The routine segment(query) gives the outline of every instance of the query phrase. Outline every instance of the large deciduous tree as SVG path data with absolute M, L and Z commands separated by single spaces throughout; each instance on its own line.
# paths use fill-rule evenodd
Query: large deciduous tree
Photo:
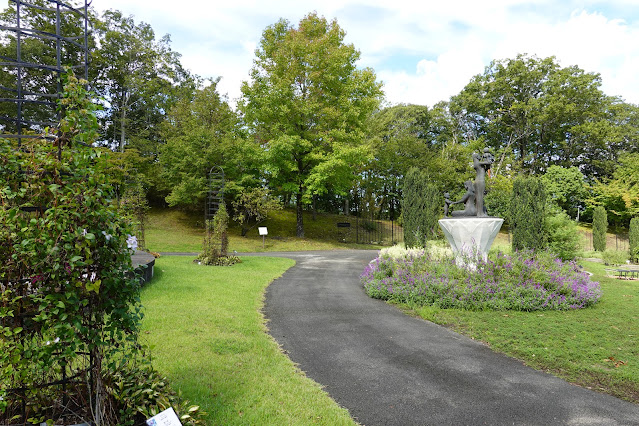
M 241 139 L 238 117 L 228 104 L 226 97 L 217 93 L 217 84 L 219 80 L 215 80 L 208 86 L 197 91 L 192 100 L 184 99 L 178 102 L 167 114 L 167 120 L 163 123 L 161 134 L 166 142 L 161 148 L 159 159 L 162 170 L 161 177 L 169 193 L 166 199 L 169 205 L 193 208 L 202 206 L 208 190 L 208 173 L 213 166 L 221 166 L 224 171 L 228 186 L 236 185 L 243 174 L 239 171 L 250 166 L 251 160 L 242 153 L 251 148 L 249 143 Z
M 368 154 L 362 143 L 364 136 L 364 125 L 368 117 L 378 107 L 382 94 L 381 87 L 372 69 L 358 69 L 355 64 L 360 55 L 353 45 L 344 43 L 345 33 L 335 21 L 329 22 L 314 12 L 301 19 L 297 28 L 283 19 L 265 29 L 250 74 L 251 80 L 242 84 L 243 97 L 239 106 L 256 139 L 265 146 L 267 164 L 271 185 L 283 193 L 295 195 L 297 207 L 297 236 L 304 237 L 304 229 L 302 216 L 303 204 L 310 202 L 313 196 L 328 193 L 344 194 L 351 186 L 355 176 L 353 166 L 363 164 Z
M 461 93 L 451 99 L 450 109 L 467 139 L 482 139 L 497 152 L 502 153 L 493 167 L 493 173 L 499 174 L 505 164 L 511 162 L 520 169 L 529 173 L 543 173 L 549 165 L 557 165 L 565 167 L 576 166 L 589 177 L 610 175 L 615 164 L 617 151 L 625 147 L 635 145 L 639 134 L 629 123 L 637 120 L 637 109 L 619 99 L 605 95 L 601 90 L 601 79 L 599 74 L 586 72 L 575 66 L 562 68 L 553 57 L 542 59 L 532 56 L 520 55 L 513 59 L 494 61 L 487 67 L 484 73 L 474 77 Z
M 180 98 L 190 96 L 196 85 L 196 80 L 180 63 L 180 54 L 171 49 L 169 35 L 157 39 L 151 26 L 143 22 L 136 24 L 132 16 L 125 16 L 121 11 L 109 10 L 102 15 L 102 20 L 96 23 L 96 28 L 100 47 L 94 52 L 92 68 L 98 71 L 94 81 L 95 89 L 105 102 L 105 110 L 101 118 L 103 135 L 103 140 L 123 151 L 126 146 L 137 148 L 143 155 L 156 156 L 159 150 L 160 140 L 158 129 L 166 114 Z

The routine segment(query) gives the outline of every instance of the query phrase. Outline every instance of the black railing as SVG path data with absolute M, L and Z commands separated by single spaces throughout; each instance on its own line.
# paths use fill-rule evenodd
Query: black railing
M 403 229 L 396 221 L 388 220 L 378 220 L 355 217 L 344 217 L 345 219 L 338 223 L 336 233 L 338 242 L 350 243 L 378 245 L 390 246 L 404 241 Z

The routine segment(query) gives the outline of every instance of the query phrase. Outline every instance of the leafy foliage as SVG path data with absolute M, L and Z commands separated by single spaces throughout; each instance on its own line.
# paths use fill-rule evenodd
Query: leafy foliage
M 456 264 L 454 257 L 436 259 L 426 252 L 406 252 L 400 257 L 395 249 L 395 256 L 389 256 L 383 250 L 378 259 L 367 267 L 361 278 L 367 293 L 372 297 L 417 305 L 430 305 L 442 308 L 458 308 L 472 310 L 514 310 L 523 311 L 579 309 L 593 305 L 601 296 L 600 284 L 590 281 L 588 274 L 580 270 L 576 263 L 565 263 L 546 253 L 518 252 L 511 257 L 500 253 L 485 262 L 481 255 L 471 261 L 476 265 L 475 271 Z
M 546 235 L 544 232 L 544 223 L 546 203 L 546 195 L 542 184 L 539 179 L 532 177 L 517 177 L 513 183 L 513 190 L 509 217 L 511 230 L 513 235 L 512 244 L 513 250 L 539 250 L 547 247 Z
M 241 228 L 241 235 L 245 236 L 250 229 L 266 219 L 269 212 L 282 209 L 282 205 L 280 201 L 270 195 L 268 189 L 264 188 L 253 188 L 242 191 L 233 203 L 233 208 L 235 211 L 234 220 L 240 224 Z
M 1 198 L 0 220 L 2 232 L 0 283 L 3 307 L 0 311 L 0 321 L 5 337 L 0 344 L 0 392 L 4 392 L 9 403 L 4 412 L 10 417 L 21 412 L 21 402 L 26 402 L 26 419 L 43 421 L 63 414 L 58 407 L 62 397 L 61 388 L 48 385 L 65 377 L 94 377 L 90 387 L 83 380 L 77 385 L 67 385 L 66 397 L 85 410 L 90 408 L 81 401 L 94 401 L 93 417 L 98 422 L 109 421 L 101 371 L 124 353 L 135 353 L 137 335 L 141 313 L 139 303 L 139 285 L 132 271 L 127 239 L 130 233 L 129 226 L 119 218 L 113 190 L 107 178 L 105 156 L 98 150 L 77 144 L 78 141 L 91 143 L 96 135 L 95 109 L 83 87 L 86 83 L 68 75 L 62 102 L 67 114 L 61 124 L 62 136 L 52 143 L 44 139 L 34 139 L 18 148 L 8 141 L 2 139 L 0 160 Z M 60 152 L 57 145 L 66 145 Z M 87 355 L 94 361 L 89 365 Z
M 545 232 L 549 250 L 553 253 L 560 259 L 564 261 L 574 260 L 577 256 L 580 248 L 580 239 L 577 228 L 577 224 L 562 210 L 555 207 L 549 211 L 545 218 Z
M 592 227 L 593 231 L 593 246 L 594 250 L 602 252 L 606 250 L 606 235 L 608 227 L 607 213 L 605 208 L 601 206 L 597 206 L 594 210 Z
M 443 203 L 443 198 L 436 187 L 431 184 L 423 172 L 416 168 L 412 168 L 404 178 L 403 201 L 402 205 L 403 210 L 404 242 L 409 247 L 425 247 L 427 241 L 435 235 L 437 228 L 437 221 L 440 216 L 440 210 Z
M 577 215 L 577 206 L 586 198 L 587 194 L 584 176 L 577 167 L 564 168 L 564 167 L 554 165 L 549 167 L 546 172 L 541 178 L 546 193 L 550 201 L 554 203 L 572 217 Z
M 302 19 L 296 29 L 283 19 L 264 30 L 251 73 L 251 82 L 242 83 L 243 100 L 238 104 L 255 137 L 266 146 L 266 161 L 270 183 L 284 194 L 295 195 L 297 207 L 297 236 L 304 237 L 302 213 L 303 204 L 311 202 L 312 196 L 330 192 L 343 195 L 350 188 L 354 179 L 354 165 L 362 164 L 369 153 L 362 144 L 365 122 L 378 105 L 382 94 L 380 84 L 376 82 L 372 69 L 357 70 L 355 63 L 359 58 L 359 52 L 351 45 L 344 43 L 345 33 L 335 21 L 330 22 L 313 12 Z
M 639 218 L 634 218 L 630 220 L 629 233 L 629 251 L 630 259 L 634 262 L 639 262 Z
M 203 252 L 196 258 L 194 262 L 206 265 L 229 266 L 242 261 L 236 256 L 228 256 L 228 225 L 229 217 L 225 206 L 223 202 L 219 207 L 213 219 L 206 221 L 206 232 L 203 247 Z

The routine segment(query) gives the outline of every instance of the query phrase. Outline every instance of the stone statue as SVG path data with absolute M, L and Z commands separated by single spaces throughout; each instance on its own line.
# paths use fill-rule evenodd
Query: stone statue
M 450 202 L 448 193 L 445 194 L 445 201 L 444 216 L 447 216 L 449 212 L 449 206 L 462 203 L 466 204 L 464 210 L 452 211 L 452 217 L 488 217 L 487 211 L 484 202 L 484 197 L 486 184 L 485 179 L 490 170 L 491 165 L 494 161 L 494 157 L 489 148 L 485 148 L 482 154 L 476 153 L 472 153 L 473 167 L 476 173 L 476 177 L 474 182 L 468 181 L 464 184 L 467 191 L 462 200 L 455 202 Z
M 449 208 L 452 203 L 450 199 L 450 195 L 449 192 L 445 192 L 444 195 L 445 198 L 444 203 L 444 217 L 448 217 L 449 215 Z
M 464 203 L 465 207 L 464 210 L 453 211 L 452 214 L 453 217 L 460 217 L 475 216 L 477 215 L 476 206 L 476 196 L 474 186 L 472 182 L 469 180 L 464 183 L 467 191 L 460 201 L 454 202 L 450 205 Z

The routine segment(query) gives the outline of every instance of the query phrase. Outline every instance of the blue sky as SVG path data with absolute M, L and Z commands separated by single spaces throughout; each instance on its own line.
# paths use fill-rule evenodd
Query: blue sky
M 182 62 L 191 71 L 204 77 L 223 77 L 218 89 L 232 100 L 240 96 L 240 83 L 246 81 L 263 29 L 283 17 L 294 24 L 313 10 L 329 19 L 335 18 L 347 34 L 346 40 L 362 52 L 358 66 L 374 68 L 379 79 L 383 81 L 387 100 L 390 104 L 405 103 L 432 105 L 458 93 L 474 75 L 482 73 L 491 60 L 511 58 L 522 52 L 540 57 L 556 56 L 562 66 L 576 65 L 587 71 L 601 73 L 604 92 L 639 105 L 639 0 L 582 1 L 564 0 L 450 0 L 413 2 L 408 0 L 372 1 L 234 0 L 193 0 L 182 2 L 163 0 L 93 0 L 97 10 L 117 9 L 151 25 L 159 36 L 170 33 L 173 49 L 183 55 Z

